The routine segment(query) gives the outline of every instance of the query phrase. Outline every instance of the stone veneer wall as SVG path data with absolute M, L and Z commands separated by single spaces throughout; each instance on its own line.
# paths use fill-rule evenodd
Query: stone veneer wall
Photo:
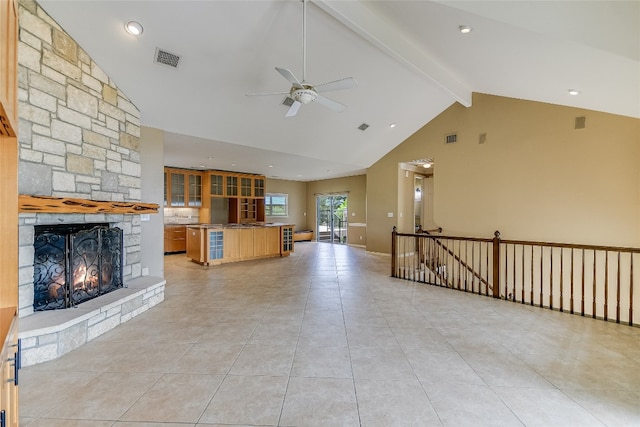
M 18 52 L 20 162 L 19 167 L 19 192 L 23 194 L 70 197 L 114 201 L 141 201 L 141 172 L 139 148 L 140 126 L 140 112 L 80 46 L 33 0 L 19 0 L 19 24 L 20 30 Z M 124 230 L 124 255 L 123 272 L 125 284 L 131 279 L 141 276 L 141 231 L 139 215 L 67 214 L 21 214 L 19 220 L 20 245 L 19 252 L 20 274 L 19 293 L 20 317 L 33 313 L 33 251 L 34 225 L 58 223 L 107 222 Z

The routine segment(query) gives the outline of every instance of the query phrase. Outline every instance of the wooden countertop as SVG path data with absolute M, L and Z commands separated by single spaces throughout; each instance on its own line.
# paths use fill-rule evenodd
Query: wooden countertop
M 262 224 L 191 224 L 187 225 L 188 228 L 209 229 L 243 229 L 260 228 L 275 227 L 288 226 L 292 226 L 295 224 L 281 223 L 266 223 Z

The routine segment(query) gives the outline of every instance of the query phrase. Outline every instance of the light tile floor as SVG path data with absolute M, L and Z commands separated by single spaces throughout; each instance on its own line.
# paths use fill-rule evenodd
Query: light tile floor
M 22 427 L 99 427 L 294 426 L 640 426 L 640 329 L 390 278 L 390 257 L 352 247 L 317 243 L 298 243 L 292 256 L 206 268 L 188 262 L 182 254 L 165 257 L 167 285 L 164 303 L 59 359 L 21 370 L 20 413 Z

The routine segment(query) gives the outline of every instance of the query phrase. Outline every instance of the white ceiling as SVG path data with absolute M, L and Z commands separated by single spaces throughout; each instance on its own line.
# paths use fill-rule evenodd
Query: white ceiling
M 339 114 L 313 103 L 303 106 L 296 117 L 284 118 L 288 107 L 281 105 L 284 96 L 247 97 L 247 93 L 289 91 L 290 85 L 273 67 L 288 68 L 302 80 L 302 2 L 298 0 L 224 1 L 40 0 L 42 7 L 73 37 L 141 111 L 142 125 L 165 130 L 165 164 L 171 166 L 234 170 L 293 180 L 307 181 L 361 173 L 454 102 L 470 106 L 472 91 L 640 117 L 640 1 L 325 1 L 310 1 L 307 7 L 307 82 L 318 84 L 351 76 L 359 82 L 355 89 L 324 94 L 349 107 Z M 153 63 L 156 47 L 182 56 L 178 70 Z M 136 38 L 124 32 L 124 22 L 135 19 L 145 27 L 142 35 Z M 465 36 L 458 31 L 460 25 L 470 25 L 474 30 Z M 570 87 L 582 91 L 578 96 L 567 95 Z M 365 132 L 357 129 L 362 122 L 371 125 Z

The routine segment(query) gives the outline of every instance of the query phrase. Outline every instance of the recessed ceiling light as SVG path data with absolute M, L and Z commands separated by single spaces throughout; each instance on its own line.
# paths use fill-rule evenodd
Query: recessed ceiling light
M 135 21 L 129 21 L 125 23 L 125 28 L 127 32 L 135 36 L 137 36 L 143 33 L 143 28 L 141 24 L 139 22 Z
M 231 166 L 236 166 L 236 163 L 232 163 Z
M 573 96 L 580 94 L 580 91 L 575 89 L 570 89 L 569 88 L 568 93 Z
M 458 28 L 461 33 L 463 34 L 467 34 L 471 32 L 472 30 L 472 28 L 468 26 L 464 25 L 460 25 Z
M 422 166 L 422 167 L 427 169 L 432 167 L 432 164 L 430 163 L 424 163 Z
M 209 161 L 210 160 L 214 159 L 214 156 L 208 156 Z
M 273 168 L 275 166 L 271 165 L 268 165 L 269 168 Z
M 391 128 L 395 128 L 396 126 L 396 124 L 394 123 L 392 123 L 388 126 Z

